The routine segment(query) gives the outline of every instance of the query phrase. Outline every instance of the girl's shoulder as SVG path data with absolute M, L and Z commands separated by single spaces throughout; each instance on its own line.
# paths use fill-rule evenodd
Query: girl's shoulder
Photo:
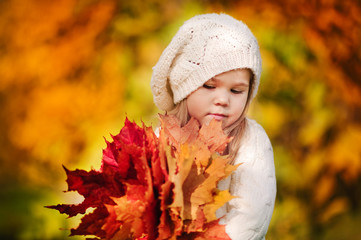
M 268 159 L 273 161 L 273 150 L 272 145 L 268 136 L 266 132 L 262 126 L 254 120 L 247 118 L 246 124 L 246 128 L 241 143 L 240 147 L 238 151 L 238 156 L 242 156 L 243 161 L 246 157 L 249 161 L 253 161 L 258 158 L 263 159 Z M 240 161 L 237 157 L 236 162 Z
M 254 120 L 249 118 L 246 118 L 246 127 L 243 139 L 244 142 L 249 142 L 254 143 L 256 142 L 262 144 L 266 143 L 270 145 L 271 145 L 271 143 L 267 134 L 263 127 L 258 123 Z

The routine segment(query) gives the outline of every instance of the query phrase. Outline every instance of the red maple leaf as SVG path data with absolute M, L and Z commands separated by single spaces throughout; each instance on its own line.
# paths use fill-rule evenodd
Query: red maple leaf
M 80 214 L 84 214 L 88 208 L 94 208 L 94 211 L 83 216 L 78 227 L 71 230 L 71 235 L 94 235 L 101 239 L 229 239 L 223 226 L 219 225 L 215 215 L 215 210 L 233 197 L 223 191 L 217 190 L 216 185 L 218 181 L 228 176 L 236 167 L 229 165 L 226 157 L 219 154 L 223 152 L 230 140 L 223 132 L 219 122 L 213 121 L 208 125 L 200 127 L 196 121 L 192 120 L 182 128 L 176 118 L 168 116 L 161 116 L 161 130 L 158 138 L 151 128 L 146 126 L 140 127 L 126 119 L 125 124 L 118 135 L 112 137 L 113 141 L 107 142 L 107 148 L 103 150 L 102 164 L 100 169 L 91 171 L 77 170 L 71 171 L 64 167 L 67 177 L 68 191 L 76 191 L 85 198 L 81 204 L 61 204 L 49 207 L 66 214 L 70 217 Z

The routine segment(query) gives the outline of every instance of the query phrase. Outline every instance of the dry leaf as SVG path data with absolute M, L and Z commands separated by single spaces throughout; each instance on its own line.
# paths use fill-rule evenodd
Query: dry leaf
M 99 171 L 69 170 L 64 167 L 67 175 L 68 191 L 76 191 L 84 197 L 84 201 L 79 205 L 65 204 L 49 207 L 67 214 L 71 217 L 85 212 L 89 207 L 96 208 L 93 212 L 83 216 L 80 225 L 76 228 L 71 230 L 71 235 L 94 235 L 103 239 L 229 239 L 223 226 L 219 225 L 214 212 L 233 197 L 226 191 L 219 191 L 216 187 L 218 182 L 228 176 L 237 166 L 229 166 L 227 156 L 221 156 L 230 139 L 223 133 L 220 122 L 212 121 L 209 125 L 200 127 L 195 119 L 190 120 L 186 126 L 180 127 L 178 120 L 170 116 L 161 116 L 161 127 L 159 138 L 155 135 L 152 129 L 146 126 L 140 127 L 126 119 L 125 125 L 117 136 L 112 136 L 113 142 L 107 142 L 107 148 L 103 150 L 102 166 Z

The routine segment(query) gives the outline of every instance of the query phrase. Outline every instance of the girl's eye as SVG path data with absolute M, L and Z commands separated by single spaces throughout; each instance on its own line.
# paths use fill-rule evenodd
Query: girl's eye
M 243 90 L 231 89 L 231 92 L 236 94 L 240 94 L 243 93 Z
M 214 86 L 206 84 L 204 84 L 203 87 L 207 89 L 211 89 L 216 88 Z

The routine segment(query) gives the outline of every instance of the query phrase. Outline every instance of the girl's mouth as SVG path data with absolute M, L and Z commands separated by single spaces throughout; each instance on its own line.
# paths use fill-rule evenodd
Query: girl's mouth
M 227 116 L 223 114 L 222 114 L 210 113 L 212 114 L 207 114 L 216 120 L 219 120 L 220 121 L 226 118 Z

